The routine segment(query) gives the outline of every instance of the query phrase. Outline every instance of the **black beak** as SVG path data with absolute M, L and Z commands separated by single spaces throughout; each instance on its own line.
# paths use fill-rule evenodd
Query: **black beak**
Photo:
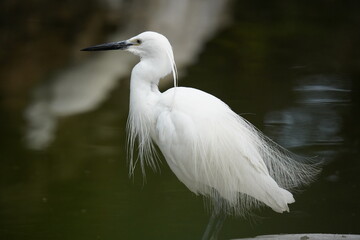
M 127 41 L 121 41 L 117 42 L 113 42 L 97 45 L 89 47 L 80 50 L 83 51 L 97 51 L 114 50 L 124 50 L 128 48 L 129 46 L 133 45 L 133 44 Z

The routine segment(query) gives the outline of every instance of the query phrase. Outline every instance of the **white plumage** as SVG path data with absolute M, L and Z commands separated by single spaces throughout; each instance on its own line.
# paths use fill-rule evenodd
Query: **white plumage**
M 132 174 L 139 159 L 143 173 L 146 163 L 156 170 L 157 164 L 157 155 L 154 143 L 158 146 L 170 167 L 179 180 L 183 183 L 193 192 L 215 200 L 227 214 L 245 215 L 250 208 L 265 204 L 277 212 L 289 211 L 288 205 L 295 201 L 289 190 L 311 181 L 318 171 L 316 165 L 310 165 L 293 160 L 294 155 L 279 146 L 263 135 L 248 122 L 230 109 L 224 102 L 209 94 L 196 89 L 176 86 L 177 74 L 172 49 L 168 40 L 163 35 L 153 32 L 144 32 L 126 41 L 104 44 L 84 49 L 90 51 L 96 50 L 125 49 L 139 56 L 142 60 L 132 69 L 130 92 L 130 111 L 128 121 L 128 136 L 130 159 L 130 174 Z M 162 93 L 158 89 L 159 80 L 172 72 L 174 79 L 174 87 Z

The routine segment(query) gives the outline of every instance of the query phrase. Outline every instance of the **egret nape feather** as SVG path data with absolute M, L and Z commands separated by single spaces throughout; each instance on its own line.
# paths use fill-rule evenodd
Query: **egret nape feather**
M 131 73 L 130 92 L 130 106 L 127 126 L 129 158 L 130 162 L 130 174 L 134 173 L 135 166 L 139 163 L 144 175 L 146 165 L 156 169 L 158 160 L 155 145 L 157 145 L 171 169 L 177 177 L 189 190 L 198 195 L 202 195 L 219 205 L 224 213 L 240 216 L 246 216 L 252 208 L 265 205 L 277 212 L 289 211 L 288 205 L 295 201 L 291 192 L 296 189 L 311 182 L 320 171 L 319 165 L 311 162 L 307 159 L 299 157 L 283 148 L 264 135 L 246 120 L 234 112 L 221 100 L 203 91 L 186 87 L 177 87 L 177 72 L 171 45 L 166 37 L 156 32 L 147 31 L 125 41 L 103 44 L 83 49 L 85 51 L 93 51 L 119 49 L 128 51 L 140 57 L 140 62 L 136 64 Z M 171 73 L 173 74 L 174 82 L 174 87 L 164 92 L 160 92 L 158 88 L 159 80 Z

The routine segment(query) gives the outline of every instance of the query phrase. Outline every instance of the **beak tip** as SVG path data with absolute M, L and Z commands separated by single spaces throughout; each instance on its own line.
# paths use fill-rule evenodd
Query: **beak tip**
M 80 50 L 81 51 L 94 51 L 94 47 L 87 47 Z

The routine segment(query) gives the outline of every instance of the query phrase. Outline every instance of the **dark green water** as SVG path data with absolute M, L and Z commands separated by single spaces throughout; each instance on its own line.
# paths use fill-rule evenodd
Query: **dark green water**
M 323 159 L 326 163 L 323 172 L 317 181 L 302 192 L 295 194 L 296 202 L 290 206 L 291 212 L 287 214 L 277 214 L 268 209 L 256 212 L 257 217 L 251 221 L 233 218 L 226 221 L 220 235 L 221 239 L 248 237 L 263 234 L 296 233 L 360 233 L 360 203 L 359 120 L 360 105 L 359 92 L 360 70 L 360 4 L 340 1 L 320 1 L 316 3 L 277 1 L 271 3 L 255 2 L 249 3 L 237 2 L 232 8 L 233 21 L 206 43 L 196 63 L 187 68 L 187 73 L 181 79 L 180 85 L 190 86 L 204 90 L 218 97 L 276 141 L 298 153 Z M 55 51 L 50 45 L 43 49 L 54 53 L 53 58 L 45 54 L 30 55 L 32 49 L 39 49 L 40 40 L 35 41 L 28 29 L 11 30 L 11 21 L 3 21 L 1 26 L 5 33 L 2 37 L 1 97 L 0 194 L 0 239 L 200 239 L 209 217 L 204 208 L 202 199 L 194 195 L 181 184 L 163 161 L 160 173 L 152 173 L 149 168 L 145 184 L 138 171 L 134 179 L 129 179 L 125 148 L 125 127 L 127 115 L 129 87 L 128 80 L 123 79 L 100 106 L 89 112 L 60 118 L 57 124 L 54 141 L 46 148 L 40 151 L 27 148 L 24 139 L 28 126 L 23 116 L 32 99 L 32 92 L 65 65 L 71 66 L 72 62 L 66 62 L 69 50 L 76 31 L 76 24 L 70 24 L 76 14 L 64 14 L 63 6 L 57 13 L 63 17 L 61 23 L 40 21 L 40 25 L 44 31 L 39 39 L 52 39 L 54 30 L 65 31 L 67 25 L 71 25 L 72 33 L 59 35 L 64 44 L 58 44 Z M 20 51 L 16 49 L 21 40 L 28 45 Z M 88 18 L 84 17 L 75 22 L 81 25 Z M 9 7 L 2 10 L 10 16 Z M 26 18 L 31 26 L 31 18 Z

